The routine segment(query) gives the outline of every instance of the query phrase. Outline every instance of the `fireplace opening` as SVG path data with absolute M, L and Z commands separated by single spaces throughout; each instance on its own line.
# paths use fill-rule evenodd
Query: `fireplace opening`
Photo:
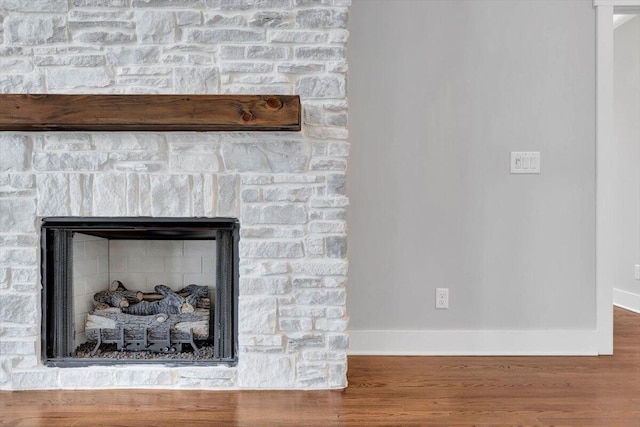
M 42 344 L 43 364 L 50 366 L 81 366 L 128 363 L 152 363 L 201 365 L 216 363 L 234 364 L 237 359 L 237 323 L 238 221 L 230 218 L 117 218 L 51 217 L 42 219 L 41 233 L 42 299 Z

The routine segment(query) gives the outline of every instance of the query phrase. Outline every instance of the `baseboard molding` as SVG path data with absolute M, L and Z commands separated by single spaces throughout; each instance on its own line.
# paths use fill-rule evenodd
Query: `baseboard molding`
M 598 355 L 598 336 L 595 330 L 397 330 L 350 330 L 350 355 L 415 355 L 444 356 L 511 356 Z
M 613 288 L 613 301 L 614 305 L 627 310 L 632 311 L 636 313 L 640 313 L 640 295 L 636 294 L 626 291 Z

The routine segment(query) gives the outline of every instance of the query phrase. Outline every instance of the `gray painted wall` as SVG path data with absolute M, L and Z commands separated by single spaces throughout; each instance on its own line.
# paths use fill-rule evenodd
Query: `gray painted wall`
M 594 329 L 595 325 L 595 13 L 590 0 L 542 2 L 527 1 L 354 1 L 350 14 L 349 83 L 351 157 L 349 174 L 350 214 L 349 224 L 350 252 L 349 309 L 352 330 L 515 329 Z M 541 175 L 509 175 L 509 151 L 541 151 Z M 450 309 L 435 310 L 435 287 L 450 288 Z
M 640 298 L 640 281 L 634 280 L 633 266 L 640 263 L 640 17 L 636 17 L 615 29 L 614 34 L 614 105 L 616 169 L 616 211 L 620 214 L 616 224 L 617 230 L 616 257 L 614 288 L 635 294 Z M 639 305 L 634 309 L 640 309 Z

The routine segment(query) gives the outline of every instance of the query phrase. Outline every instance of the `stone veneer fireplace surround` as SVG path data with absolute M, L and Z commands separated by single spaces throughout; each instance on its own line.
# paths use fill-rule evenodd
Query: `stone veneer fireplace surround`
M 229 0 L 121 1 L 66 1 L 18 2 L 2 10 L 3 43 L 0 47 L 0 91 L 19 93 L 300 93 L 303 107 L 303 130 L 298 134 L 275 132 L 256 134 L 237 132 L 204 133 L 8 132 L 0 134 L 0 360 L 0 389 L 149 387 L 215 389 L 242 388 L 341 388 L 346 386 L 346 351 L 348 344 L 345 283 L 347 270 L 344 177 L 348 152 L 345 97 L 347 0 L 311 2 L 289 0 L 249 1 Z M 52 216 L 203 217 L 228 217 L 240 220 L 238 326 L 238 365 L 171 367 L 165 364 L 71 368 L 45 367 L 40 357 L 40 332 L 39 218 Z

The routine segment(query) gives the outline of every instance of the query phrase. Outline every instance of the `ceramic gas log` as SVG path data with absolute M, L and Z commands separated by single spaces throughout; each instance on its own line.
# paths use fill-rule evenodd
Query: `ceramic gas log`
M 182 352 L 182 344 L 190 344 L 196 354 L 200 354 L 195 340 L 205 340 L 209 338 L 210 301 L 208 287 L 192 284 L 175 293 L 166 285 L 155 285 L 155 293 L 145 293 L 127 290 L 121 281 L 112 281 L 111 290 L 98 292 L 93 296 L 98 305 L 87 317 L 85 328 L 88 340 L 96 343 L 90 355 L 95 356 L 102 344 L 116 344 L 118 351 L 142 351 L 171 353 Z

